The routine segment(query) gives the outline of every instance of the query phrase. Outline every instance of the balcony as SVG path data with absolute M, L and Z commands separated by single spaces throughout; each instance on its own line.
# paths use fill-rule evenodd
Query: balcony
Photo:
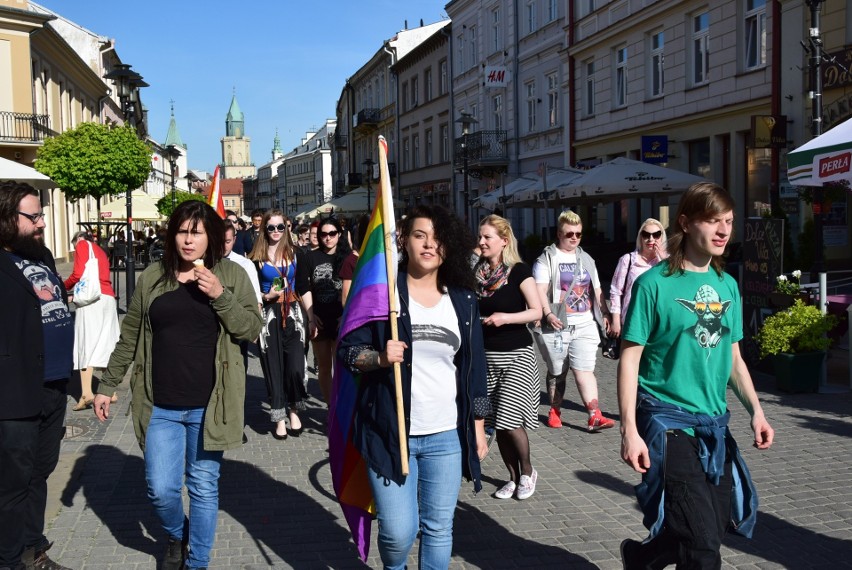
M 43 142 L 46 138 L 57 135 L 50 127 L 50 119 L 49 115 L 40 115 L 0 111 L 0 141 L 27 142 Z
M 357 131 L 368 131 L 377 127 L 381 119 L 381 110 L 376 108 L 366 108 L 359 111 L 353 118 L 353 128 Z
M 346 149 L 348 146 L 348 139 L 347 135 L 340 133 L 336 132 L 329 135 L 329 147 L 336 149 Z
M 454 139 L 454 168 L 463 168 L 466 155 L 468 162 L 468 170 L 475 170 L 480 171 L 505 169 L 508 164 L 507 130 L 484 130 L 468 134 L 466 138 L 462 136 Z M 467 143 L 467 148 L 465 148 L 465 139 Z

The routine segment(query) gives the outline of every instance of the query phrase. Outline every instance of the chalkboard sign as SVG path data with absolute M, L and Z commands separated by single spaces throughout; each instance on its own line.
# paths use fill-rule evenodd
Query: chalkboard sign
M 783 273 L 784 221 L 779 219 L 749 218 L 745 222 L 745 233 L 742 250 L 743 256 L 743 268 L 741 289 L 743 306 L 743 356 L 747 363 L 754 365 L 759 361 L 759 350 L 753 339 L 763 322 L 764 318 L 774 312 L 768 298 L 769 293 L 773 291 L 777 277 Z

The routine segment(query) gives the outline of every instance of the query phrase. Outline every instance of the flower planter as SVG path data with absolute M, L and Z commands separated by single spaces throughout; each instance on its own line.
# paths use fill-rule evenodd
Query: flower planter
M 794 295 L 773 291 L 768 294 L 768 298 L 772 306 L 779 309 L 785 309 L 791 307 L 796 299 L 801 299 L 806 304 L 811 304 L 809 294 L 805 292 Z
M 796 354 L 780 353 L 773 356 L 773 361 L 777 390 L 794 393 L 799 392 L 818 392 L 820 373 L 827 352 L 810 352 Z

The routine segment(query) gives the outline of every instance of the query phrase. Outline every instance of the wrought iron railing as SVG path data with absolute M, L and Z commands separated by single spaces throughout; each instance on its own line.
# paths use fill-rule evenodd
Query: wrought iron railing
M 467 157 L 469 168 L 478 165 L 498 164 L 508 161 L 507 130 L 484 130 L 456 138 L 454 142 L 454 166 L 458 168 L 463 167 Z
M 381 120 L 381 110 L 377 108 L 366 108 L 361 110 L 355 115 L 353 127 L 357 128 L 365 126 L 376 126 Z
M 9 141 L 44 141 L 46 138 L 57 135 L 50 127 L 50 119 L 49 115 L 42 115 L 10 112 L 6 111 L 0 111 L 0 140 Z

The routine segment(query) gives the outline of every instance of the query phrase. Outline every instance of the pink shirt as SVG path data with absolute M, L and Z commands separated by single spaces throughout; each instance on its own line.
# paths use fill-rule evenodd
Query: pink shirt
M 625 315 L 629 305 L 633 283 L 640 275 L 661 261 L 659 258 L 654 258 L 651 262 L 647 262 L 640 254 L 635 251 L 621 257 L 618 262 L 612 278 L 610 290 L 610 312 Z

